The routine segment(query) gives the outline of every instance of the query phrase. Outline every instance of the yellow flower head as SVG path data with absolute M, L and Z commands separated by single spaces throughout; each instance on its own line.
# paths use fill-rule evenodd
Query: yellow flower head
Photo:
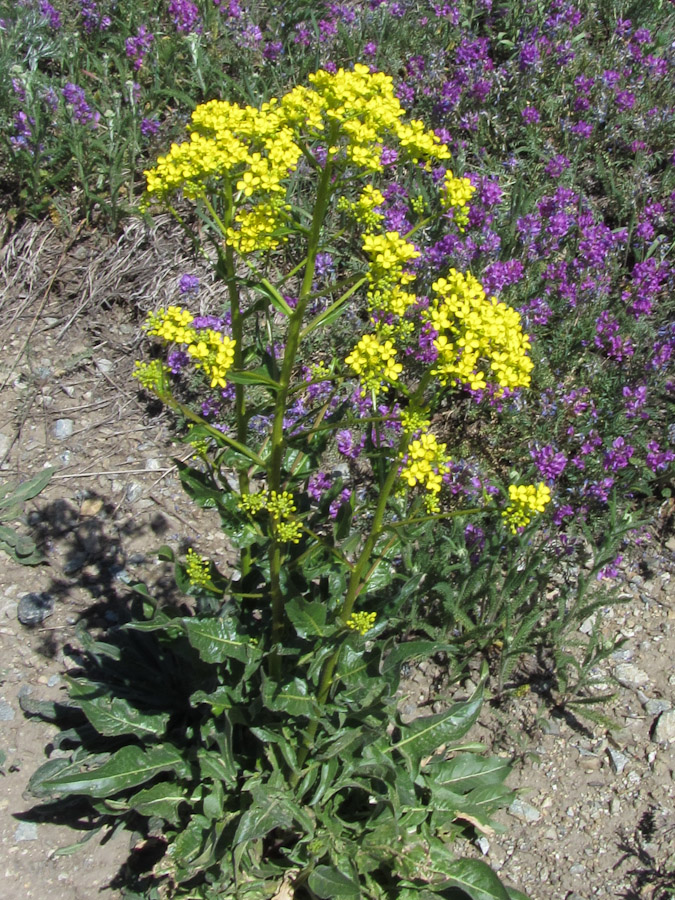
M 450 458 L 446 456 L 446 444 L 438 442 L 435 436 L 428 431 L 422 433 L 418 439 L 412 440 L 408 446 L 407 451 L 401 458 L 402 463 L 400 471 L 400 476 L 411 489 L 420 484 L 427 492 L 425 502 L 428 510 L 433 513 L 439 509 L 438 495 L 441 490 L 443 477 L 449 470 Z
M 360 378 L 362 397 L 366 394 L 368 390 L 377 390 L 383 383 L 396 381 L 403 370 L 403 366 L 396 362 L 396 351 L 392 341 L 388 340 L 381 343 L 375 334 L 365 334 L 345 361 Z
M 347 627 L 353 630 L 358 631 L 361 635 L 365 635 L 374 625 L 377 615 L 375 612 L 357 612 L 352 614 L 346 622 Z
M 510 504 L 501 514 L 513 534 L 517 532 L 519 528 L 526 526 L 531 520 L 533 514 L 543 512 L 545 508 L 551 499 L 550 489 L 542 482 L 537 485 L 509 485 L 509 492 Z

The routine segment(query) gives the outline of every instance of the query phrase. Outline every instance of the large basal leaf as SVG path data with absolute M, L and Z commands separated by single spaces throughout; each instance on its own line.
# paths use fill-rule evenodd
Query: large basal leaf
M 4 485 L 3 495 L 0 499 L 0 508 L 4 509 L 12 506 L 18 503 L 22 503 L 37 496 L 46 486 L 50 480 L 54 471 L 54 468 L 49 467 L 44 469 L 37 475 L 31 479 L 20 484 L 16 487 L 13 485 Z
M 221 663 L 230 657 L 245 663 L 253 653 L 257 652 L 246 637 L 238 635 L 236 623 L 232 618 L 183 618 L 181 622 L 190 643 L 198 652 L 200 657 L 207 663 Z
M 309 885 L 312 891 L 324 900 L 332 900 L 332 898 L 341 898 L 359 900 L 361 893 L 359 884 L 354 880 L 333 867 L 321 865 L 316 867 L 309 878 Z
M 125 746 L 112 755 L 107 761 L 90 770 L 83 769 L 85 763 L 73 763 L 53 776 L 41 779 L 40 788 L 44 793 L 82 794 L 94 797 L 107 797 L 149 781 L 161 772 L 170 771 L 181 777 L 189 777 L 190 767 L 176 749 L 168 745 L 155 747 L 144 750 L 137 746 Z
M 318 601 L 308 602 L 301 598 L 297 597 L 289 601 L 285 606 L 285 610 L 299 637 L 304 638 L 311 636 L 323 636 L 326 632 L 326 605 Z
M 187 799 L 185 791 L 175 784 L 167 782 L 161 782 L 146 789 L 142 789 L 129 801 L 129 805 L 141 815 L 159 817 L 174 825 L 178 825 L 180 821 L 179 808 Z
M 169 712 L 159 713 L 144 712 L 133 706 L 127 701 L 119 697 L 102 696 L 92 700 L 79 699 L 78 704 L 90 722 L 99 733 L 106 736 L 113 737 L 130 734 L 146 739 L 156 739 L 164 734 L 170 717 Z
M 410 761 L 413 771 L 417 772 L 421 760 L 437 751 L 441 746 L 457 740 L 463 736 L 476 721 L 482 704 L 482 690 L 478 690 L 470 700 L 454 704 L 448 711 L 439 714 L 416 719 L 406 726 L 401 726 L 402 737 L 391 748 L 399 751 Z
M 436 653 L 450 649 L 450 645 L 444 645 L 434 641 L 426 640 L 415 640 L 401 643 L 395 646 L 382 662 L 381 669 L 382 675 L 389 684 L 392 690 L 396 690 L 399 682 L 401 666 L 405 663 L 409 664 L 413 661 L 427 660 Z
M 508 891 L 490 866 L 480 860 L 470 859 L 459 859 L 450 864 L 447 873 L 449 879 L 446 885 L 460 888 L 473 900 L 510 900 Z
M 470 753 L 461 753 L 449 760 L 437 757 L 432 760 L 428 768 L 428 777 L 429 783 L 438 786 L 444 786 L 457 793 L 464 793 L 475 788 L 490 784 L 502 783 L 510 772 L 511 764 L 508 760 L 495 757 L 486 758 Z
M 270 710 L 276 712 L 282 711 L 294 716 L 306 716 L 310 718 L 320 714 L 320 709 L 314 696 L 310 693 L 307 683 L 296 677 L 291 683 L 280 686 L 270 679 L 266 679 L 263 684 L 262 698 L 265 706 Z

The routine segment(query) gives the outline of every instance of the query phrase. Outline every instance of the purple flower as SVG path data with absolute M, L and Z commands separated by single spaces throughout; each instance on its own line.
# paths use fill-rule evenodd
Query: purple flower
M 646 464 L 653 472 L 664 471 L 668 469 L 669 465 L 675 458 L 675 453 L 670 450 L 662 451 L 658 442 L 654 441 L 650 441 L 647 445 L 648 452 L 645 460 Z
M 340 495 L 331 502 L 329 509 L 329 517 L 332 519 L 336 519 L 340 508 L 351 500 L 352 492 L 349 488 L 344 488 Z
M 307 492 L 312 498 L 319 503 L 324 493 L 330 488 L 332 481 L 331 476 L 324 472 L 317 472 L 308 479 Z
M 41 0 L 39 8 L 41 15 L 48 19 L 48 23 L 50 28 L 56 31 L 60 29 L 62 24 L 60 13 L 46 0 Z
M 198 277 L 190 274 L 183 274 L 179 281 L 179 290 L 182 295 L 192 294 L 196 294 L 199 289 L 200 282 Z
M 358 444 L 355 443 L 353 432 L 348 429 L 342 429 L 336 433 L 337 448 L 339 453 L 344 456 L 351 459 L 355 459 L 359 456 L 365 445 L 365 436 L 362 436 Z
M 586 139 L 590 137 L 593 131 L 593 126 L 582 120 L 570 127 L 570 132 L 582 138 Z
M 199 11 L 197 5 L 191 0 L 170 0 L 168 11 L 178 32 L 183 33 L 188 33 L 194 30 L 199 21 Z
M 28 117 L 25 112 L 20 111 L 14 114 L 14 127 L 16 131 L 16 135 L 10 137 L 10 142 L 15 150 L 26 150 L 33 155 L 34 149 L 32 145 L 32 133 L 31 126 L 35 124 L 35 120 L 31 117 Z
M 62 94 L 67 103 L 72 107 L 72 115 L 73 119 L 76 123 L 85 125 L 90 124 L 93 128 L 97 125 L 100 117 L 99 113 L 92 110 L 86 101 L 84 89 L 70 82 L 62 89 Z
M 598 580 L 612 579 L 618 577 L 620 573 L 619 566 L 624 557 L 620 554 L 615 557 L 613 561 L 599 571 L 597 575 Z
M 263 50 L 263 57 L 269 61 L 276 61 L 283 52 L 283 43 L 280 41 L 269 41 L 265 43 Z
M 521 112 L 521 116 L 526 123 L 530 124 L 534 124 L 540 122 L 540 115 L 537 109 L 530 106 L 526 106 Z
M 545 168 L 546 174 L 553 178 L 559 178 L 562 173 L 571 166 L 568 158 L 562 154 L 558 154 L 549 160 Z
M 646 385 L 641 385 L 634 388 L 627 386 L 622 387 L 622 395 L 625 401 L 625 414 L 627 419 L 640 417 L 645 419 L 649 418 L 648 414 L 643 412 L 639 414 L 639 410 L 646 404 L 647 398 L 647 389 Z
M 174 374 L 179 374 L 185 366 L 189 364 L 191 358 L 187 352 L 179 349 L 172 349 L 167 356 L 167 363 L 171 372 Z
M 125 49 L 127 57 L 133 61 L 133 67 L 137 71 L 142 67 L 145 56 L 149 50 L 154 39 L 154 35 L 148 32 L 145 26 L 141 25 L 138 30 L 136 35 L 128 37 L 125 42 Z
M 140 129 L 141 134 L 145 137 L 150 137 L 158 133 L 160 128 L 160 124 L 158 120 L 144 117 L 141 122 Z
M 377 55 L 377 45 L 373 42 L 368 42 L 363 49 L 363 57 L 373 58 Z
M 611 448 L 606 452 L 603 464 L 606 471 L 616 472 L 628 466 L 630 458 L 634 455 L 634 449 L 631 445 L 627 444 L 623 437 L 618 437 L 613 442 Z
M 99 12 L 97 4 L 94 0 L 79 0 L 80 9 L 80 13 L 82 17 L 85 32 L 90 34 L 95 30 L 105 31 L 110 27 L 111 23 L 110 17 Z
M 559 477 L 566 467 L 568 460 L 564 453 L 558 451 L 551 445 L 546 445 L 542 447 L 535 447 L 530 450 L 530 454 L 541 476 L 548 481 L 552 481 Z
M 620 110 L 625 111 L 632 109 L 635 103 L 635 95 L 631 92 L 626 90 L 618 91 L 615 97 L 615 102 Z
M 540 57 L 539 50 L 535 42 L 530 42 L 523 45 L 521 48 L 519 60 L 520 68 L 524 70 L 533 66 L 539 61 Z

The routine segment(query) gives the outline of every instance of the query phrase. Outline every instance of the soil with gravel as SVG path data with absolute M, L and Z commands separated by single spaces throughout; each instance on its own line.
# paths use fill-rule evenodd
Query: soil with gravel
M 46 489 L 26 506 L 24 530 L 36 539 L 47 557 L 44 565 L 29 568 L 0 557 L 0 769 L 0 839 L 3 849 L 1 897 L 89 900 L 99 894 L 117 900 L 134 837 L 122 831 L 104 842 L 78 810 L 41 813 L 26 790 L 29 777 L 54 749 L 54 728 L 26 712 L 35 700 L 63 700 L 79 628 L 98 633 L 124 619 L 129 606 L 129 580 L 144 580 L 156 595 L 172 598 L 172 572 L 153 553 L 162 543 L 181 548 L 193 545 L 227 570 L 228 552 L 214 515 L 196 509 L 180 488 L 173 459 L 188 456 L 188 447 L 175 443 L 162 409 L 144 404 L 131 377 L 135 359 L 142 357 L 140 324 L 148 310 L 177 300 L 178 278 L 186 272 L 201 276 L 200 313 L 210 311 L 220 303 L 221 291 L 202 262 L 191 258 L 180 233 L 166 220 L 150 230 L 134 221 L 115 239 L 85 228 L 67 235 L 51 224 L 28 224 L 6 235 L 0 254 L 0 482 L 27 480 L 49 465 L 56 471 Z M 520 791 L 518 799 L 498 816 L 504 832 L 483 834 L 457 849 L 485 859 L 504 879 L 536 900 L 586 900 L 590 897 L 662 900 L 675 894 L 675 538 L 661 527 L 652 541 L 636 547 L 621 572 L 621 589 L 630 602 L 602 610 L 604 635 L 625 637 L 623 647 L 606 663 L 606 678 L 617 692 L 601 711 L 617 724 L 612 728 L 553 713 L 536 690 L 513 692 L 498 705 L 487 704 L 470 739 L 481 740 L 494 752 L 516 760 L 509 784 Z M 438 699 L 432 670 L 421 665 L 406 682 L 406 713 L 425 714 Z M 74 853 L 62 849 L 83 840 Z

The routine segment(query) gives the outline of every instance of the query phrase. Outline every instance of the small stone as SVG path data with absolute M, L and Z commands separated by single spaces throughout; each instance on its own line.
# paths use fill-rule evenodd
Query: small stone
M 15 711 L 7 701 L 3 699 L 0 699 L 0 721 L 12 721 L 15 717 Z
M 37 824 L 32 822 L 20 822 L 15 831 L 14 838 L 15 842 L 32 841 L 38 840 L 38 835 Z
M 667 742 L 675 741 L 675 710 L 666 710 L 661 713 L 656 721 L 653 733 L 653 740 L 658 743 Z
M 619 751 L 609 747 L 607 751 L 610 761 L 611 767 L 616 774 L 621 774 L 625 768 L 629 761 L 629 757 Z
M 4 433 L 0 432 L 0 458 L 5 456 L 9 450 L 12 444 L 12 439 Z
M 58 440 L 64 440 L 68 438 L 73 434 L 74 428 L 74 423 L 72 419 L 65 418 L 56 420 L 53 427 L 53 436 Z
M 102 358 L 95 361 L 95 366 L 101 373 L 105 375 L 109 375 L 113 371 L 114 367 L 114 363 L 110 360 Z
M 547 840 L 556 841 L 558 840 L 558 834 L 555 827 L 551 826 L 544 832 L 544 836 Z
M 620 809 L 620 802 L 616 796 L 613 796 L 610 801 L 609 806 L 609 812 L 611 816 L 615 816 L 619 813 Z
M 595 625 L 597 614 L 598 613 L 594 613 L 583 621 L 579 628 L 579 631 L 584 634 L 591 634 Z
M 99 498 L 88 498 L 83 501 L 80 510 L 80 515 L 83 517 L 94 517 L 100 512 L 103 506 L 103 500 Z
M 582 771 L 589 773 L 598 771 L 600 767 L 600 761 L 597 757 L 590 755 L 592 756 L 585 756 L 581 757 L 578 764 Z
M 141 496 L 143 492 L 143 488 L 142 485 L 136 482 L 132 482 L 127 485 L 125 492 L 126 499 L 130 502 L 134 502 L 138 500 Z
M 475 843 L 481 851 L 481 852 L 485 857 L 489 852 L 490 846 L 488 841 L 486 837 L 481 836 L 476 839 Z
M 650 715 L 657 715 L 663 712 L 671 710 L 672 706 L 670 702 L 661 698 L 653 698 L 648 700 L 644 705 L 645 711 Z
M 54 674 L 48 678 L 47 683 L 48 687 L 53 687 L 59 685 L 61 682 L 61 676 L 58 674 Z
M 625 687 L 635 687 L 649 683 L 649 675 L 632 663 L 621 663 L 616 666 L 614 673 L 617 681 Z
M 583 875 L 586 871 L 586 866 L 580 863 L 576 863 L 570 867 L 570 874 L 575 875 Z
M 151 457 L 146 460 L 144 468 L 148 471 L 156 471 L 161 469 L 161 462 L 158 458 Z
M 43 622 L 46 618 L 52 614 L 54 607 L 54 599 L 47 593 L 30 593 L 23 596 L 18 603 L 17 612 L 17 617 L 20 623 L 30 627 L 38 625 Z
M 531 823 L 538 821 L 541 817 L 541 813 L 533 806 L 517 797 L 508 808 L 508 812 L 514 817 L 526 822 Z
M 541 721 L 541 725 L 542 731 L 546 734 L 554 735 L 555 736 L 560 735 L 560 726 L 557 720 L 553 718 L 546 718 Z

